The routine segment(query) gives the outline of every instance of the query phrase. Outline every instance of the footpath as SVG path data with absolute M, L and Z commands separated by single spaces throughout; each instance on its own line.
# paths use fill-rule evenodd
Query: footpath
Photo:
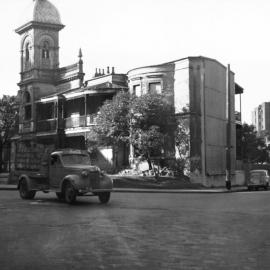
M 227 193 L 234 192 L 247 191 L 247 187 L 243 186 L 232 186 L 231 190 L 227 190 L 225 186 L 217 188 L 206 188 L 199 184 L 195 184 L 190 182 L 186 179 L 178 179 L 167 177 L 160 177 L 158 180 L 153 177 L 127 176 L 115 175 L 111 175 L 114 182 L 114 187 L 113 192 L 139 193 L 200 193 L 198 194 L 206 193 L 210 194 L 221 193 Z M 17 190 L 17 184 L 8 184 L 8 174 L 4 175 L 0 174 L 0 191 L 2 190 L 13 191 Z

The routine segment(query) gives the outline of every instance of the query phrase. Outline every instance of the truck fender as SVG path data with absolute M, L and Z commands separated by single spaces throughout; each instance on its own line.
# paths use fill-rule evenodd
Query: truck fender
M 61 183 L 61 191 L 64 192 L 65 185 L 68 183 L 70 183 L 76 190 L 76 182 L 78 182 L 80 178 L 79 177 L 78 175 L 69 175 L 65 176 Z
M 22 175 L 19 176 L 18 186 L 17 184 L 17 189 L 21 188 L 20 187 L 21 182 L 24 178 L 26 181 L 29 188 L 31 185 L 31 181 L 28 175 L 24 174 Z

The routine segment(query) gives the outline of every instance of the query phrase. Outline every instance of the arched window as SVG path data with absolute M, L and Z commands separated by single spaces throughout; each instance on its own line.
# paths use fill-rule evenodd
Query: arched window
M 42 52 L 42 58 L 45 59 L 49 59 L 49 44 L 46 40 L 43 45 Z
M 27 43 L 25 49 L 25 57 L 26 61 L 29 61 L 29 43 Z

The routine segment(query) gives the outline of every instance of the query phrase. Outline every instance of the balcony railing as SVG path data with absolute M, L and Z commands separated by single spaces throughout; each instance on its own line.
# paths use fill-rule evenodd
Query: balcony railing
M 65 128 L 69 128 L 84 127 L 94 125 L 96 124 L 96 115 L 90 115 L 82 116 L 78 115 L 74 115 L 70 117 L 65 119 Z
M 91 115 L 82 116 L 78 115 L 73 115 L 72 117 L 66 118 L 62 121 L 59 121 L 59 128 L 64 128 L 68 129 L 71 128 L 84 127 L 91 126 L 96 124 L 96 115 L 93 114 Z M 40 120 L 36 122 L 36 132 L 47 132 L 56 131 L 57 127 L 57 119 L 48 119 L 44 120 Z M 21 123 L 18 125 L 19 129 L 19 133 L 26 133 L 33 132 L 34 130 L 34 123 L 33 121 L 29 121 L 27 122 Z
M 55 119 L 45 119 L 47 120 L 43 120 L 37 121 L 37 125 L 36 128 L 37 132 L 44 132 L 55 131 L 57 127 L 57 120 Z
M 34 131 L 34 122 L 32 121 L 26 121 L 28 122 L 19 123 L 19 133 L 29 133 Z

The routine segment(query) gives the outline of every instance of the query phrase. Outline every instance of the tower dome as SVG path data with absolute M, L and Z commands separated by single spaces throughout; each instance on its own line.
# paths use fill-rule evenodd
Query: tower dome
M 46 0 L 32 0 L 26 11 L 25 11 L 22 19 L 21 20 L 20 25 L 23 25 L 27 23 L 32 22 L 45 23 L 62 25 L 60 15 L 58 10 L 57 9 L 50 1 Z

